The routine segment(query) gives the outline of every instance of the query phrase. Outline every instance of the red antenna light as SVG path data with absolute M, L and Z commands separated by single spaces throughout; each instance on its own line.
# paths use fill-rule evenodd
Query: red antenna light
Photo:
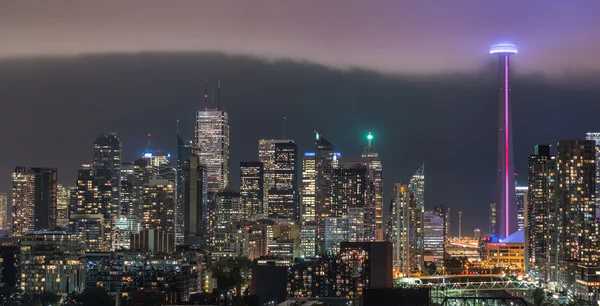
M 151 134 L 149 134 L 146 136 L 151 137 Z

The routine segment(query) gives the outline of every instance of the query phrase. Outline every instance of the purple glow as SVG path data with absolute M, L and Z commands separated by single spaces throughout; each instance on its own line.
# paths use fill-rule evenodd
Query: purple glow
M 515 45 L 511 44 L 498 44 L 491 46 L 489 53 L 492 54 L 505 54 L 503 53 L 511 54 L 515 54 L 519 53 Z
M 509 93 L 508 95 L 509 87 L 509 66 L 509 56 L 505 54 L 505 83 L 504 87 L 505 93 L 505 223 L 505 237 L 508 237 L 510 235 L 509 230 L 509 129 L 509 119 L 508 115 L 509 107 Z

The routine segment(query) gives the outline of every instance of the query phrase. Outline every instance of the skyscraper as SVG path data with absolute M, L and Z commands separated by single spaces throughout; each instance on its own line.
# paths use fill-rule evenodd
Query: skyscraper
M 365 239 L 372 241 L 383 241 L 383 169 L 381 160 L 376 149 L 372 144 L 374 137 L 370 132 L 367 136 L 368 144 L 365 148 L 361 156 L 367 160 L 368 184 L 368 189 L 366 201 L 365 218 L 365 224 L 366 228 Z
M 259 140 L 259 161 L 263 163 L 264 167 L 264 189 L 266 194 L 268 206 L 272 203 L 280 207 L 274 208 L 269 207 L 269 213 L 271 216 L 271 211 L 281 211 L 284 200 L 286 206 L 292 206 L 294 211 L 293 218 L 297 218 L 299 213 L 298 205 L 297 186 L 297 155 L 298 148 L 296 143 L 291 140 Z M 278 217 L 284 217 L 280 213 L 275 213 Z M 288 218 L 292 215 L 285 214 Z
M 116 211 L 119 211 L 120 193 L 120 181 L 121 153 L 121 143 L 116 133 L 111 133 L 107 135 L 100 134 L 94 142 L 93 165 L 95 169 L 106 169 L 110 171 L 111 183 L 112 188 L 111 193 L 112 200 L 110 205 L 114 206 Z
M 6 230 L 9 228 L 8 221 L 8 203 L 7 194 L 5 193 L 0 193 L 0 230 Z
M 341 155 L 341 154 L 334 152 L 334 145 L 324 138 L 319 133 L 315 132 L 315 141 L 314 145 L 315 151 L 315 204 L 316 220 L 319 225 L 317 235 L 317 253 L 319 254 L 323 253 L 325 246 L 325 242 L 323 233 L 324 227 L 324 218 L 328 217 L 332 215 L 331 209 L 332 199 L 331 190 L 333 169 L 337 167 L 338 159 Z
M 565 286 L 572 286 L 575 282 L 575 273 L 578 265 L 590 265 L 596 262 L 598 258 L 597 250 L 598 246 L 595 229 L 596 207 L 595 199 L 596 173 L 595 162 L 596 158 L 595 149 L 595 140 L 567 140 L 558 142 L 557 157 L 557 167 L 558 171 L 557 178 L 558 215 L 559 243 L 560 247 L 559 254 L 560 283 Z
M 424 169 L 424 164 L 422 164 L 416 171 L 411 178 L 409 182 L 408 187 L 414 194 L 415 201 L 415 205 L 419 207 L 424 207 L 424 186 L 425 182 Z
M 511 44 L 498 44 L 491 46 L 489 53 L 498 57 L 499 82 L 498 103 L 498 146 L 497 191 L 499 216 L 498 221 L 496 235 L 501 238 L 505 238 L 517 230 L 516 211 L 516 200 L 514 186 L 514 165 L 511 112 L 512 106 L 510 103 L 509 64 L 510 55 L 517 54 L 517 47 Z
M 303 224 L 307 222 L 314 222 L 316 219 L 315 197 L 316 189 L 316 185 L 315 152 L 306 152 L 303 159 L 302 176 L 301 206 L 301 216 Z
M 518 231 L 524 228 L 527 222 L 526 218 L 527 210 L 526 204 L 528 200 L 527 201 L 528 193 L 528 186 L 518 186 L 516 183 L 515 187 L 516 201 L 516 205 L 517 219 Z
M 423 221 L 424 233 L 424 251 L 423 253 L 425 262 L 429 262 L 442 263 L 444 257 L 445 243 L 445 227 L 444 220 L 446 219 L 435 212 L 425 212 Z
M 37 230 L 53 229 L 57 224 L 57 170 L 53 168 L 23 167 L 15 167 L 12 177 L 13 181 L 12 196 L 12 208 L 13 236 L 20 237 L 26 235 L 28 231 Z
M 177 175 L 176 180 L 176 196 L 175 219 L 175 242 L 177 246 L 184 243 L 185 230 L 184 227 L 186 216 L 184 212 L 184 203 L 186 180 L 187 176 L 185 174 L 190 161 L 189 159 L 193 154 L 193 145 L 191 141 L 189 142 L 184 141 L 181 136 L 177 132 L 177 167 L 176 171 Z
M 489 218 L 489 235 L 492 236 L 497 237 L 497 228 L 499 213 L 497 204 L 495 202 L 491 202 L 493 203 L 490 203 Z
M 423 268 L 424 234 L 424 213 L 423 208 L 416 205 L 414 193 L 405 185 L 401 183 L 395 183 L 394 188 L 394 195 L 390 209 L 388 228 L 388 236 L 392 243 L 393 247 L 393 265 L 395 277 L 405 277 L 410 275 L 410 273 L 417 272 Z
M 332 198 L 331 209 L 331 216 L 338 217 L 348 217 L 350 209 L 357 208 L 366 211 L 367 198 L 368 194 L 367 192 L 369 184 L 366 160 L 359 158 L 340 158 L 338 167 L 332 170 L 331 191 Z M 374 218 L 369 226 L 364 219 L 365 226 L 375 229 Z M 375 210 L 371 213 L 374 217 Z
M 596 208 L 600 210 L 600 133 L 587 132 L 586 136 L 586 140 L 591 140 L 595 141 L 596 168 Z M 600 216 L 600 211 L 597 211 L 597 215 Z
M 208 175 L 208 191 L 209 195 L 213 195 L 226 187 L 230 179 L 230 130 L 227 112 L 216 109 L 208 109 L 198 111 L 197 115 L 195 133 L 195 141 L 194 146 L 200 163 L 206 167 Z
M 61 184 L 57 184 L 57 219 L 68 223 L 69 213 L 70 197 L 71 193 L 76 189 L 72 186 L 65 186 Z
M 113 218 L 118 216 L 119 207 L 112 204 L 113 188 L 112 189 L 113 175 L 112 170 L 104 168 L 96 169 L 91 165 L 83 165 L 83 169 L 78 170 L 78 175 L 76 197 L 76 206 L 74 214 L 70 214 L 70 223 L 77 221 L 79 226 L 73 226 L 71 234 L 81 237 L 92 228 L 94 233 L 99 233 L 103 236 L 99 240 L 100 248 L 93 251 L 109 251 L 112 247 L 112 240 Z M 83 224 L 87 226 L 80 226 Z
M 198 157 L 191 155 L 183 168 L 184 175 L 183 182 L 183 208 L 184 244 L 197 248 L 204 248 L 208 246 L 209 240 L 209 223 L 208 200 L 207 196 L 208 188 L 208 176 L 205 167 L 198 162 Z
M 556 158 L 550 154 L 550 145 L 537 144 L 535 148 L 535 153 L 529 157 L 528 171 L 527 221 L 525 237 L 526 272 L 542 282 L 547 283 L 551 281 L 557 281 L 557 250 L 558 244 L 557 233 L 556 177 L 557 173 L 556 164 Z
M 244 205 L 244 212 L 245 218 L 252 216 L 262 216 L 264 212 L 264 167 L 262 162 L 255 161 L 257 162 L 240 162 L 240 192 Z

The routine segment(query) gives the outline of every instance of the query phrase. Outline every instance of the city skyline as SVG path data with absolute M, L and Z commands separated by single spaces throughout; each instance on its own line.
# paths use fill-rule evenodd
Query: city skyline
M 356 137 L 351 137 L 354 135 L 345 132 L 341 134 L 334 126 L 330 126 L 329 122 L 323 118 L 319 118 L 322 119 L 315 125 L 324 125 L 333 131 L 336 143 L 340 138 L 341 144 L 345 147 L 339 151 L 349 152 L 353 155 L 358 155 L 365 143 L 364 135 L 370 130 L 376 134 L 375 146 L 377 146 L 383 159 L 387 166 L 387 171 L 384 173 L 386 182 L 392 182 L 406 179 L 414 169 L 406 169 L 409 167 L 414 167 L 413 163 L 420 163 L 424 161 L 429 164 L 428 197 L 432 201 L 428 201 L 427 209 L 438 203 L 451 207 L 457 207 L 457 204 L 462 205 L 458 199 L 449 199 L 440 195 L 444 192 L 444 186 L 440 180 L 443 179 L 436 168 L 440 169 L 448 167 L 447 165 L 441 165 L 439 157 L 429 155 L 426 159 L 422 157 L 414 156 L 418 152 L 405 151 L 400 154 L 405 157 L 408 153 L 408 159 L 403 159 L 399 164 L 397 160 L 389 158 L 390 150 L 395 146 L 395 142 L 389 140 L 394 140 L 393 136 L 379 124 L 371 124 L 376 128 L 363 128 L 364 125 L 356 127 Z M 151 131 L 152 133 L 150 148 L 173 148 L 169 150 L 172 154 L 177 150 L 170 144 L 173 138 L 170 129 L 175 129 L 175 125 L 171 122 L 164 122 L 166 126 L 159 129 L 148 122 L 143 125 L 146 127 L 137 127 L 133 129 L 145 134 L 132 137 L 131 131 L 126 131 L 120 134 L 121 139 L 126 134 L 124 154 L 123 160 L 133 160 L 143 153 L 147 147 L 147 140 L 145 132 Z M 69 162 L 59 161 L 57 165 L 61 174 L 59 182 L 68 185 L 72 185 L 75 178 L 76 171 L 82 163 L 89 163 L 90 159 L 85 157 L 91 154 L 89 146 L 85 146 L 85 139 L 83 139 L 80 144 L 63 141 L 61 145 L 72 149 L 63 151 L 59 154 L 48 154 L 41 156 L 37 156 L 36 161 L 27 162 L 22 155 L 15 157 L 9 152 L 9 155 L 20 164 L 38 164 L 54 166 L 57 162 L 44 162 L 51 157 L 55 160 L 66 154 L 70 156 L 70 160 L 80 160 L 77 162 Z M 258 137 L 254 140 L 244 137 L 238 133 L 232 133 L 233 140 L 232 159 L 231 164 L 236 166 L 236 160 L 245 159 L 249 160 L 254 158 L 256 147 L 256 141 L 261 138 L 278 138 L 274 136 L 281 135 L 283 118 L 270 118 L 265 131 L 265 126 L 257 126 L 257 131 L 252 133 L 260 134 L 272 137 Z M 529 147 L 537 142 L 542 142 L 553 143 L 559 139 L 583 139 L 585 130 L 594 130 L 593 128 L 581 127 L 578 131 L 568 132 L 550 129 L 545 131 L 538 131 L 538 133 L 542 133 L 542 137 L 529 137 L 530 141 L 520 141 L 521 144 L 531 141 L 531 145 L 527 144 Z M 304 130 L 299 130 L 302 126 L 306 127 L 306 123 L 300 122 L 294 116 L 288 116 L 288 133 L 298 141 L 300 152 L 313 151 L 306 146 L 310 144 L 310 140 L 306 140 L 307 137 L 311 137 L 311 132 Z M 489 189 L 485 190 L 485 186 L 479 185 L 482 190 L 478 192 L 480 201 L 474 201 L 470 202 L 468 207 L 473 207 L 474 215 L 487 215 L 487 203 L 492 201 L 491 193 L 494 191 Z M 223 102 L 226 106 L 229 102 L 236 115 L 236 120 L 232 122 L 234 131 L 240 131 L 239 125 L 241 121 L 246 122 L 245 118 L 240 117 L 239 111 L 244 111 L 245 108 L 240 109 L 240 105 L 234 102 L 232 97 L 239 95 L 238 88 L 230 88 L 226 87 L 225 97 L 227 102 Z M 189 139 L 193 138 L 190 132 L 190 126 L 194 121 L 189 114 L 176 117 L 181 118 L 187 118 L 186 120 L 173 118 L 179 113 L 177 110 L 172 113 L 162 113 L 168 117 L 172 117 L 173 121 L 180 120 L 180 129 L 185 138 Z M 196 92 L 191 94 L 194 99 L 187 108 L 192 108 L 194 112 L 203 105 L 202 92 L 202 78 L 196 85 Z M 97 127 L 103 131 L 97 131 L 95 127 L 85 128 L 92 140 L 97 134 L 108 131 L 121 130 L 118 126 L 126 127 L 126 122 L 115 122 L 117 128 L 108 128 L 106 131 L 101 125 Z M 473 216 L 463 215 L 464 231 L 470 231 L 474 228 L 487 228 L 487 225 L 481 222 L 472 224 L 467 220 L 475 218 Z M 384 211 L 387 211 L 391 192 L 389 190 L 390 185 L 386 184 L 384 188 Z M 490 142 L 486 146 L 484 141 L 484 147 L 480 148 L 474 148 L 478 152 L 492 155 L 491 150 L 495 150 Z M 529 155 L 528 148 L 523 145 L 515 145 L 517 151 L 525 152 L 525 154 L 516 152 L 520 157 Z M 526 164 L 526 157 L 516 159 L 517 169 L 523 169 Z M 239 183 L 239 174 L 237 170 L 232 170 L 232 181 L 235 186 Z M 481 174 L 487 176 L 489 186 L 495 183 L 489 176 L 490 172 L 489 168 Z M 486 73 L 490 79 L 490 84 L 493 83 L 493 69 L 488 69 Z M 485 112 L 493 116 L 492 112 L 494 108 L 489 105 L 485 107 Z M 520 135 L 526 133 L 521 128 L 517 133 L 515 141 L 519 141 Z M 516 75 L 515 85 L 519 90 L 519 75 Z M 495 143 L 494 137 L 488 134 L 484 137 L 490 138 L 491 142 Z M 456 225 L 457 216 L 455 212 L 451 217 Z M 365 121 L 374 122 L 371 114 Z M 525 170 L 517 170 L 517 174 L 524 175 Z M 452 227 L 450 232 L 456 235 L 456 227 Z M 243 85 L 243 93 L 247 93 L 248 87 Z M 253 141 L 249 145 L 245 140 L 246 138 Z M 9 166 L 14 168 L 14 165 L 6 165 L 2 164 L 2 168 Z M 81 135 L 78 131 L 69 131 L 73 133 Z M 240 158 L 240 151 L 246 158 Z M 523 107 L 524 103 L 520 103 L 517 107 Z M 460 210 L 466 210 L 464 205 Z M 519 112 L 517 118 L 522 117 Z M 406 139 L 401 133 L 400 137 Z M 212 85 L 217 81 L 211 81 Z M 520 97 L 520 101 L 525 100 Z M 386 119 L 384 114 L 382 119 Z M 163 123 L 166 118 L 162 118 Z M 314 123 L 309 125 L 314 127 Z M 470 131 L 467 133 L 472 133 L 475 131 Z M 75 168 L 75 172 L 70 171 Z M 482 206 L 481 202 L 486 202 Z M 479 213 L 475 213 L 479 208 Z M 490 92 L 494 90 L 490 88 Z M 556 135 L 548 135 L 552 133 Z M 439 193 L 435 191 L 439 189 Z M 445 179 L 452 179 L 448 177 Z

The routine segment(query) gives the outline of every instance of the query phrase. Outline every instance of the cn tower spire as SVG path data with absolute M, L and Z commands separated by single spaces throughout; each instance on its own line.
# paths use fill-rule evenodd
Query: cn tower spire
M 517 224 L 516 200 L 514 170 L 513 141 L 512 136 L 512 120 L 511 116 L 512 104 L 510 103 L 509 60 L 510 56 L 518 53 L 516 46 L 511 44 L 499 44 L 491 46 L 489 53 L 498 57 L 498 71 L 499 75 L 498 84 L 498 147 L 497 190 L 499 217 L 497 224 L 496 234 L 501 238 L 505 238 L 518 230 Z

